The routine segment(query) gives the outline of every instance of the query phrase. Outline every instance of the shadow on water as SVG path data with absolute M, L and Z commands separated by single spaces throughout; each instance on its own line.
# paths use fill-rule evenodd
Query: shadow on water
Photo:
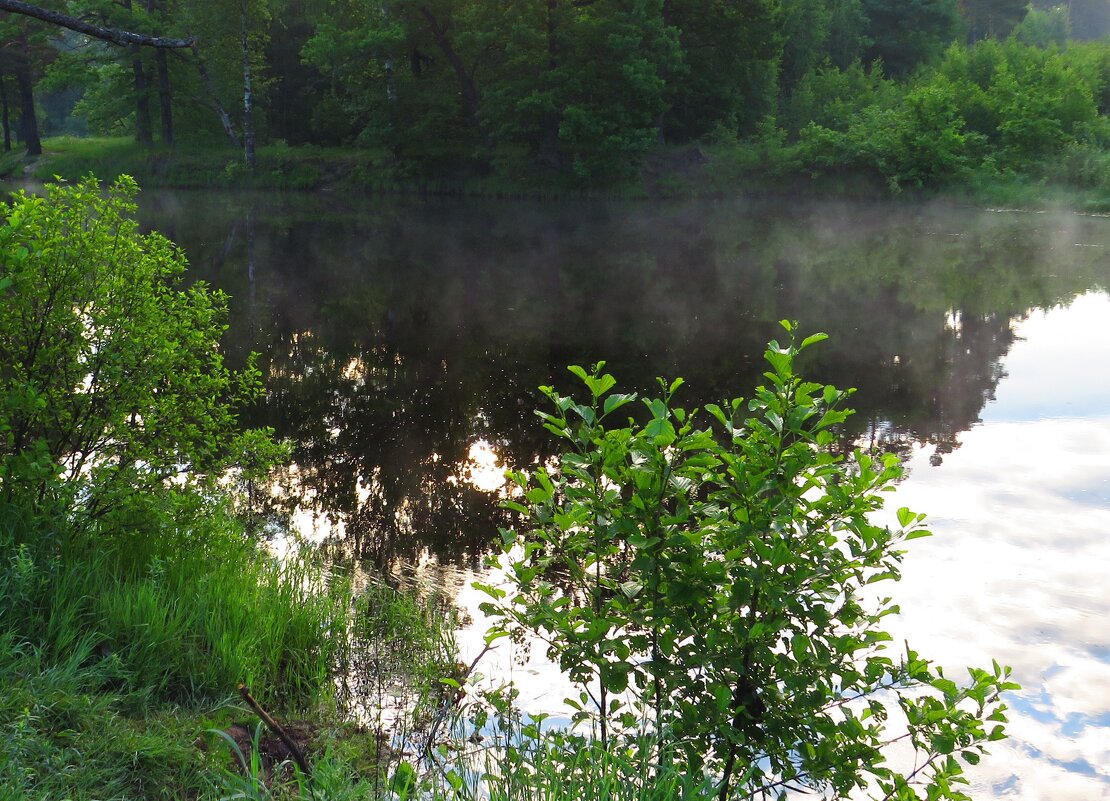
M 443 563 L 476 567 L 504 517 L 493 489 L 500 468 L 538 463 L 552 454 L 552 441 L 534 419 L 540 383 L 572 389 L 565 365 L 605 359 L 625 390 L 652 391 L 656 375 L 685 377 L 684 399 L 689 406 L 746 393 L 760 380 L 762 351 L 782 318 L 799 319 L 804 331 L 823 330 L 832 336 L 803 365 L 811 378 L 859 389 L 844 441 L 906 454 L 929 447 L 935 465 L 960 444 L 960 434 L 975 424 L 1003 374 L 1002 361 L 1014 340 L 1013 325 L 1032 309 L 1050 307 L 1108 283 L 1106 222 L 1067 214 L 1003 214 L 940 206 L 753 205 L 741 202 L 652 205 L 586 203 L 545 205 L 468 202 L 353 201 L 349 198 L 149 192 L 143 196 L 143 220 L 183 246 L 196 274 L 232 295 L 228 351 L 236 363 L 258 350 L 267 392 L 247 422 L 269 426 L 295 443 L 296 470 L 288 476 L 290 495 L 332 521 L 355 553 L 380 565 L 429 553 Z

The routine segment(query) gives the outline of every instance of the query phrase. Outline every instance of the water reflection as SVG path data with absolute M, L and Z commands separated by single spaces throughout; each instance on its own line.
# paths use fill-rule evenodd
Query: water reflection
M 147 193 L 143 214 L 185 248 L 197 272 L 232 294 L 228 347 L 236 360 L 260 350 L 267 395 L 250 417 L 297 444 L 286 496 L 305 500 L 297 526 L 333 537 L 337 560 L 366 559 L 402 581 L 440 586 L 465 610 L 480 601 L 470 583 L 504 514 L 497 506 L 497 470 L 548 459 L 553 443 L 532 416 L 542 382 L 569 389 L 565 365 L 606 358 L 625 388 L 651 389 L 655 375 L 684 375 L 690 405 L 750 391 L 761 371 L 759 353 L 783 316 L 832 334 L 805 366 L 814 378 L 860 389 L 843 443 L 897 451 L 911 470 L 894 503 L 930 512 L 937 538 L 914 541 L 898 596 L 906 613 L 897 632 L 946 665 L 1010 662 L 1027 690 L 1013 698 L 1013 737 L 974 773 L 974 797 L 1088 799 L 1110 793 L 1110 596 L 1105 586 L 1110 563 L 1105 532 L 1110 526 L 1110 356 L 1104 331 L 1110 315 L 1110 221 L 1065 214 L 1000 214 L 942 207 L 682 203 L 667 206 L 364 202 L 318 197 Z M 482 670 L 529 683 L 533 708 L 557 712 L 568 690 L 554 666 L 534 657 L 522 667 L 505 646 Z M 466 660 L 481 650 L 481 620 L 459 632 Z
M 975 773 L 974 798 L 1079 799 L 1102 798 L 1110 794 L 1110 586 L 1110 546 L 1104 533 L 1110 525 L 1110 370 L 1110 340 L 1098 334 L 1110 317 L 1110 297 L 1092 292 L 1066 308 L 1034 313 L 1015 330 L 1020 338 L 1004 362 L 1009 375 L 997 387 L 997 400 L 982 411 L 983 423 L 964 435 L 965 446 L 939 470 L 930 470 L 922 453 L 907 462 L 911 473 L 891 502 L 929 511 L 935 538 L 911 542 L 899 595 L 905 599 L 897 632 L 945 665 L 980 664 L 994 657 L 1015 667 L 1015 677 L 1026 688 L 1012 698 L 1011 739 L 998 745 Z
M 365 556 L 384 562 L 429 551 L 445 562 L 476 566 L 492 532 L 505 521 L 493 495 L 472 480 L 472 448 L 481 443 L 505 465 L 524 466 L 549 457 L 552 443 L 532 418 L 539 383 L 570 389 L 564 365 L 606 358 L 625 388 L 652 389 L 655 375 L 684 375 L 689 405 L 749 391 L 763 370 L 758 356 L 784 316 L 833 335 L 806 367 L 815 378 L 860 389 L 847 441 L 908 454 L 925 444 L 935 465 L 960 445 L 961 433 L 975 424 L 1003 374 L 999 364 L 1014 342 L 1013 325 L 1033 308 L 1051 307 L 1106 281 L 1106 222 L 1067 214 L 997 214 L 936 206 L 765 205 L 691 202 L 669 205 L 362 202 L 326 197 L 146 193 L 143 217 L 184 247 L 197 273 L 230 292 L 234 305 L 227 345 L 239 361 L 250 350 L 260 351 L 268 392 L 251 419 L 296 442 L 297 490 Z

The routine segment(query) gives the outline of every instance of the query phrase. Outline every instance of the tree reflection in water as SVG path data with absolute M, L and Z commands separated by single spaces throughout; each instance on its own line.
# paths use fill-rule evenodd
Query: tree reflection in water
M 226 344 L 234 361 L 259 350 L 266 397 L 247 416 L 293 442 L 295 467 L 282 494 L 337 522 L 345 552 L 383 566 L 428 554 L 441 562 L 476 568 L 505 517 L 496 492 L 473 482 L 471 447 L 482 441 L 504 466 L 528 466 L 549 458 L 555 445 L 533 416 L 540 383 L 571 389 L 564 366 L 605 358 L 625 390 L 653 390 L 656 375 L 686 377 L 683 399 L 688 406 L 749 392 L 760 379 L 760 353 L 782 318 L 799 319 L 804 331 L 823 330 L 832 335 L 802 366 L 814 379 L 857 388 L 856 415 L 843 433 L 844 447 L 862 446 L 901 453 L 929 447 L 934 465 L 955 449 L 995 391 L 1017 322 L 1033 308 L 1048 308 L 1107 282 L 1102 256 L 1106 245 L 1106 226 L 1072 214 L 996 214 L 943 206 L 721 203 L 544 205 L 444 202 L 357 201 L 330 197 L 147 193 L 143 209 L 148 224 L 165 230 L 186 250 L 197 274 L 232 294 L 232 318 Z

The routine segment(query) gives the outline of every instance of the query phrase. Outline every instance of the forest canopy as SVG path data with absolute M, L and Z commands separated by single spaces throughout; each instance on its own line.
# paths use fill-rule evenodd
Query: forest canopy
M 254 167 L 254 141 L 358 149 L 379 155 L 378 164 L 402 177 L 497 175 L 523 183 L 541 174 L 580 184 L 602 184 L 636 175 L 651 154 L 695 146 L 745 144 L 766 169 L 793 173 L 864 172 L 894 187 L 962 180 L 969 171 L 1007 172 L 1049 163 L 1075 184 L 1104 183 L 1110 168 L 1098 155 L 1110 140 L 1105 116 L 1110 94 L 1110 7 L 1102 0 L 1074 0 L 1066 5 L 1020 0 L 703 0 L 562 0 L 511 5 L 482 0 L 243 0 L 231 6 L 211 0 L 46 0 L 43 6 L 104 27 L 197 41 L 194 51 L 119 46 L 21 15 L 0 12 L 0 93 L 6 148 L 15 136 L 31 149 L 39 134 L 130 135 L 143 144 L 230 141 Z

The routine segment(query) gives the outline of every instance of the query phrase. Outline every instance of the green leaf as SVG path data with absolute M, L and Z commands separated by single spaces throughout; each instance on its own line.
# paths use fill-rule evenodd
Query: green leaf
M 497 629 L 489 629 L 484 637 L 484 645 L 492 645 L 495 641 L 504 637 L 508 637 L 511 633 L 509 631 Z
M 607 415 L 630 402 L 635 400 L 637 396 L 634 392 L 630 394 L 613 394 L 606 397 L 603 406 L 603 414 Z
M 500 600 L 506 597 L 506 591 L 500 588 L 482 582 L 474 581 L 471 586 L 475 589 L 496 600 Z
M 603 395 L 616 384 L 615 378 L 609 374 L 605 374 L 599 377 L 586 379 L 586 383 L 592 394 L 595 399 Z
M 955 748 L 955 738 L 947 734 L 937 734 L 932 737 L 930 742 L 934 751 L 941 754 L 950 754 Z
M 526 499 L 531 503 L 536 504 L 543 504 L 551 498 L 551 493 L 543 488 L 539 487 L 536 487 L 529 490 L 525 495 Z
M 673 443 L 676 438 L 676 433 L 673 425 L 669 420 L 656 418 L 649 422 L 644 431 L 645 435 L 650 438 L 657 447 L 665 448 Z
M 630 598 L 634 598 L 643 590 L 643 584 L 640 582 L 632 580 L 628 580 L 620 583 L 620 588 L 625 595 Z
M 933 686 L 944 694 L 946 698 L 954 698 L 958 693 L 958 688 L 954 681 L 941 677 L 937 677 L 932 683 Z
M 601 679 L 610 692 L 621 693 L 627 689 L 629 681 L 629 673 L 633 666 L 626 662 L 617 662 L 615 663 L 604 663 L 601 668 Z

